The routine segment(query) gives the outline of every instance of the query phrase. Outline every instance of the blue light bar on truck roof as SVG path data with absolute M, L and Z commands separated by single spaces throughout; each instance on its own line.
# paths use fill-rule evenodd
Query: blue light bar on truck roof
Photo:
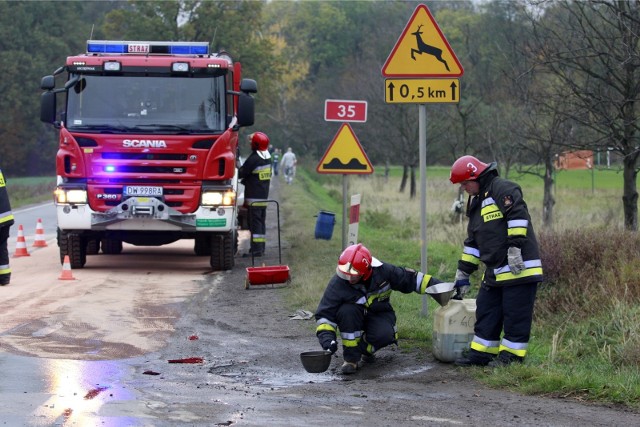
M 206 42 L 156 42 L 134 41 L 101 41 L 89 40 L 87 43 L 87 53 L 92 54 L 102 53 L 111 54 L 161 54 L 184 55 L 209 55 L 209 44 Z

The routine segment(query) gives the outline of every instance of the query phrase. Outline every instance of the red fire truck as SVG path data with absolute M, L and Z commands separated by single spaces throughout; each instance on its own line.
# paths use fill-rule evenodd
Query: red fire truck
M 160 246 L 182 239 L 194 239 L 194 254 L 209 257 L 212 270 L 225 270 L 233 268 L 237 242 L 238 217 L 236 168 L 239 129 L 254 123 L 254 98 L 249 94 L 258 92 L 255 80 L 241 78 L 241 66 L 225 53 L 210 53 L 207 42 L 87 41 L 87 53 L 68 57 L 64 66 L 42 79 L 41 120 L 59 129 L 59 147 L 56 158 L 58 182 L 54 197 L 57 213 L 58 241 L 61 263 L 67 254 L 72 268 L 80 268 L 85 265 L 88 253 L 120 254 L 124 243 L 141 246 Z

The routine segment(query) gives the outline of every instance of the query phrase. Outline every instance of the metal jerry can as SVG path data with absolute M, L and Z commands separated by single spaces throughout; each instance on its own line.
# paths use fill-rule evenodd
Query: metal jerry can
M 452 362 L 461 356 L 462 351 L 467 348 L 474 335 L 474 331 L 476 303 L 475 299 L 452 300 L 451 299 L 446 306 L 440 307 L 434 311 L 433 334 L 433 353 L 435 358 L 443 362 Z

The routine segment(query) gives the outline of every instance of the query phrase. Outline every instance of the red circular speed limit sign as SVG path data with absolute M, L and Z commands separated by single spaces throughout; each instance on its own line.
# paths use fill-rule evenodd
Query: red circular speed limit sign
M 325 102 L 325 112 L 324 116 L 326 121 L 355 122 L 366 122 L 367 116 L 367 101 L 337 100 L 327 99 Z

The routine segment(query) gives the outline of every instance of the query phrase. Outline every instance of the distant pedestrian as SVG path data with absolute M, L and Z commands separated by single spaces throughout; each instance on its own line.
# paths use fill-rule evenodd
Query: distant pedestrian
M 282 157 L 281 162 L 281 166 L 284 173 L 287 184 L 292 184 L 295 175 L 295 171 L 297 163 L 296 155 L 292 151 L 292 147 L 288 147 L 287 151 Z
M 6 183 L 2 172 L 0 169 L 0 286 L 8 285 L 10 283 L 11 273 L 10 265 L 9 264 L 8 241 L 10 233 L 10 228 L 14 223 L 14 217 L 12 213 L 9 197 L 6 187 Z
M 242 255 L 245 257 L 250 256 L 259 257 L 263 255 L 266 244 L 266 214 L 271 176 L 271 157 L 268 150 L 269 144 L 269 139 L 267 135 L 261 132 L 256 132 L 248 136 L 252 152 L 246 160 L 238 170 L 238 176 L 245 187 L 245 204 L 249 209 L 249 226 L 251 233 L 250 253 Z
M 278 168 L 280 160 L 281 155 L 281 151 L 279 148 L 275 148 L 272 154 L 272 159 L 273 173 L 276 177 L 278 174 Z

